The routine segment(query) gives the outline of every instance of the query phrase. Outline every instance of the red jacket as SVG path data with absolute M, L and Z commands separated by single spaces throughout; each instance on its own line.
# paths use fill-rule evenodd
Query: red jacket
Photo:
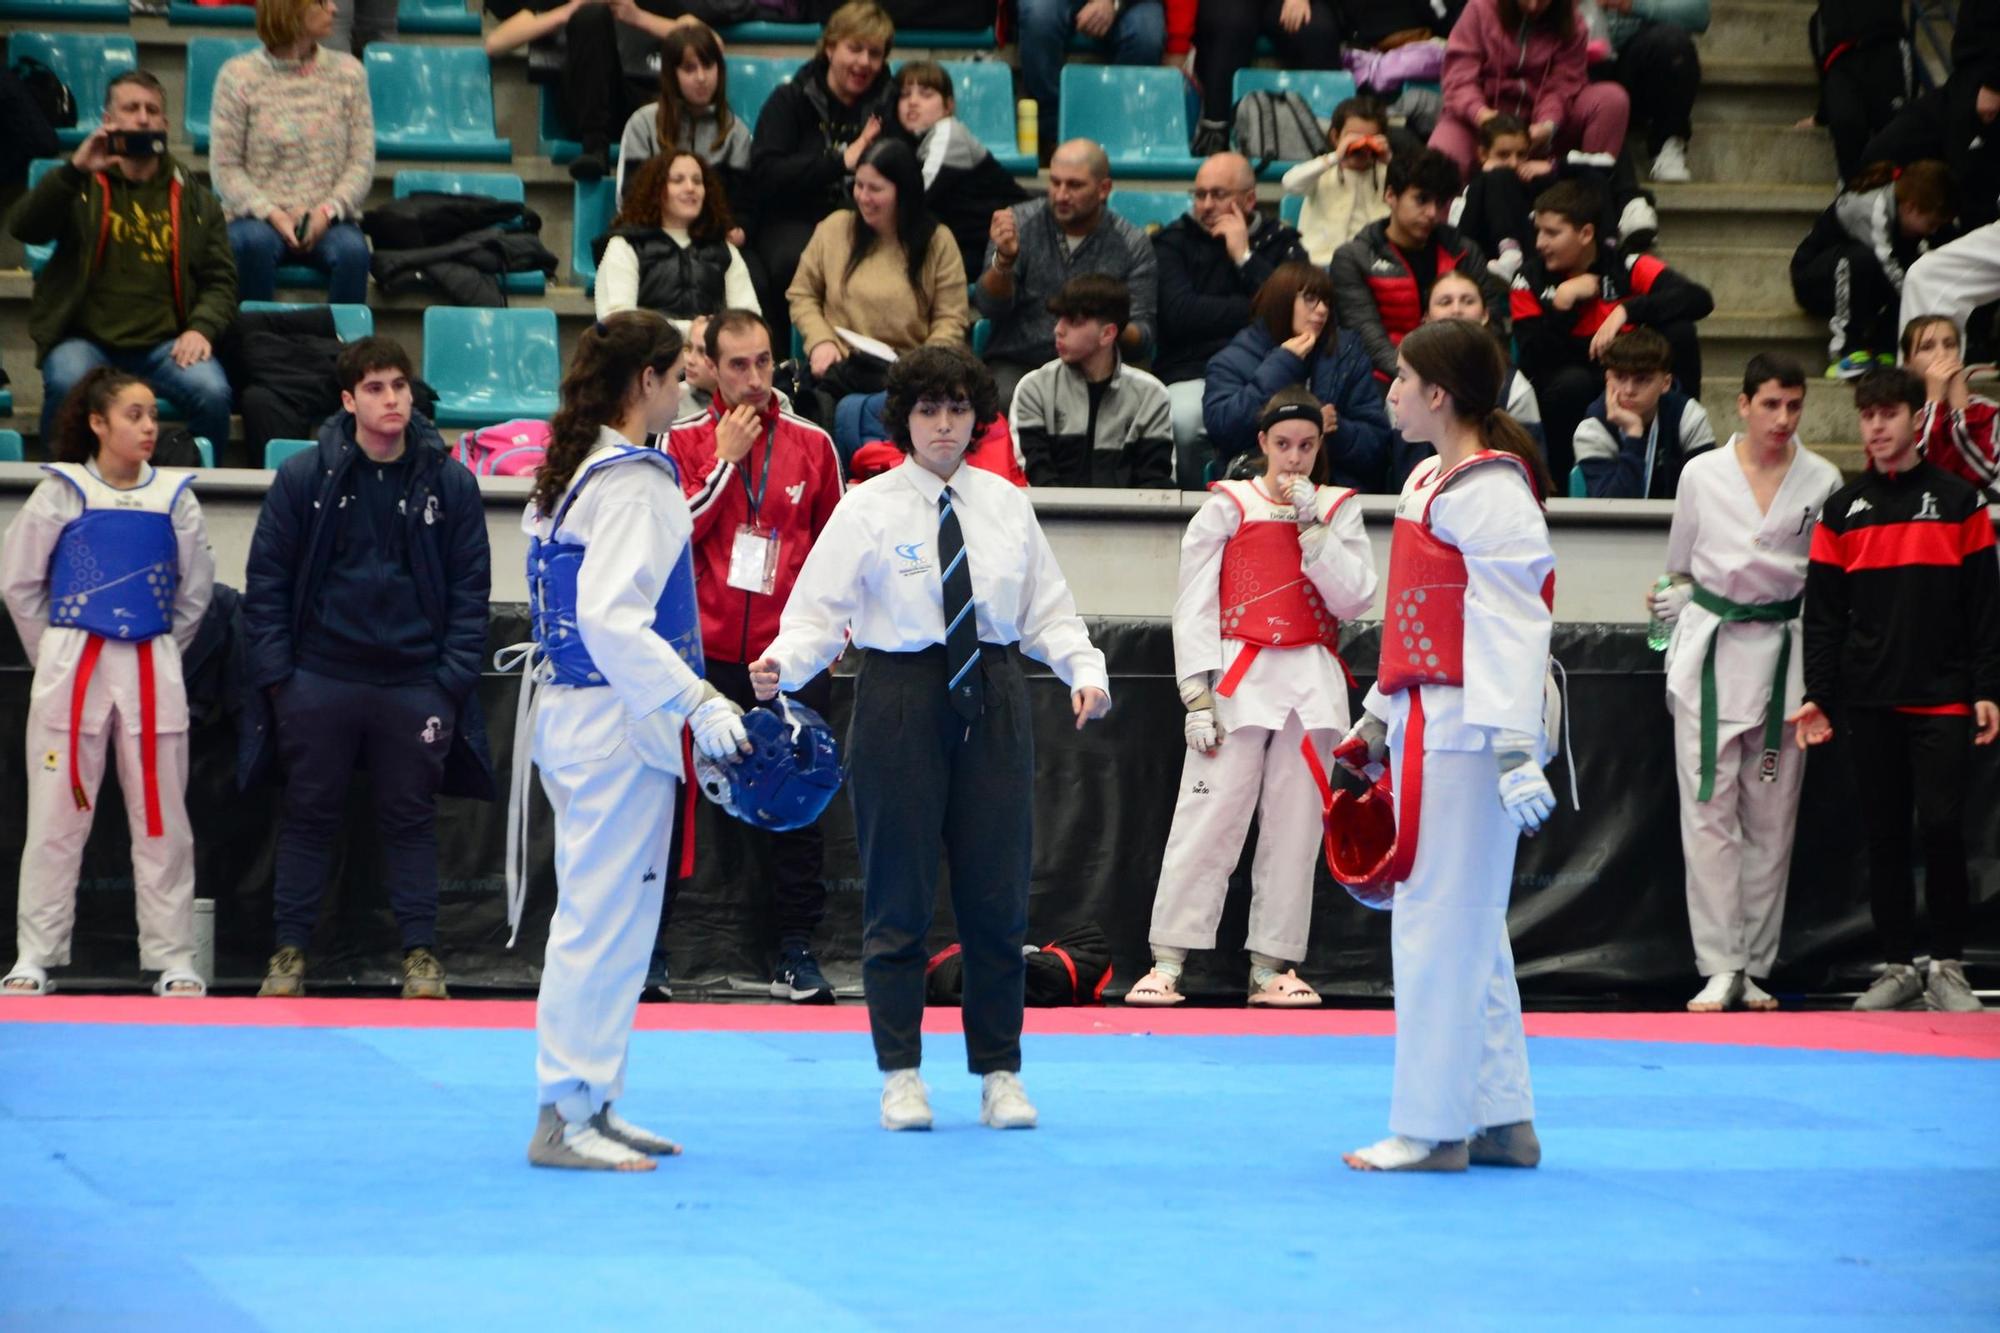
M 1938 402 L 1928 402 L 1917 420 L 1917 439 L 1928 460 L 1989 494 L 2000 488 L 2000 441 L 1996 441 L 1996 428 L 2000 426 L 2000 404 L 1981 396 L 1973 396 L 1963 411 L 1955 411 Z
M 1518 117 L 1526 123 L 1551 122 L 1560 128 L 1587 79 L 1587 31 L 1580 17 L 1567 35 L 1528 23 L 1525 32 L 1511 31 L 1502 25 L 1496 0 L 1470 0 L 1449 35 L 1441 83 L 1444 111 L 1471 125 L 1483 105 Z
M 964 461 L 969 465 L 987 470 L 1003 477 L 1017 486 L 1025 488 L 1028 484 L 1007 420 L 1001 415 L 971 444 Z M 892 441 L 878 440 L 864 444 L 851 459 L 852 478 L 858 482 L 894 469 L 903 462 L 905 456 Z
M 780 615 L 810 548 L 828 522 L 845 484 L 831 436 L 802 418 L 780 410 L 775 396 L 763 419 L 765 436 L 754 443 L 740 466 L 717 462 L 714 433 L 720 399 L 703 416 L 678 423 L 669 431 L 667 448 L 679 469 L 693 519 L 693 552 L 705 654 L 716 661 L 752 662 L 777 636 Z M 761 491 L 758 525 L 776 532 L 778 551 L 774 588 L 768 595 L 728 586 L 730 555 L 740 526 L 750 523 L 752 491 Z

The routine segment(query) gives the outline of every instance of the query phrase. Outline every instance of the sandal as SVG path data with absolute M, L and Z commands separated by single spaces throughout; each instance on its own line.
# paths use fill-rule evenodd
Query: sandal
M 1166 1007 L 1184 1002 L 1187 997 L 1178 991 L 1178 979 L 1164 974 L 1155 968 L 1130 987 L 1124 998 L 1124 1003 L 1144 1007 Z
M 1261 987 L 1252 987 L 1247 1002 L 1252 1006 L 1288 1008 L 1316 1006 L 1322 1004 L 1322 997 L 1309 985 L 1298 978 L 1294 969 L 1275 975 Z
M 176 968 L 166 970 L 152 986 L 154 995 L 166 998 L 202 998 L 207 994 L 206 983 L 199 975 L 189 970 Z
M 52 992 L 57 986 L 48 978 L 45 969 L 33 964 L 17 961 L 12 970 L 0 979 L 0 997 L 33 997 L 44 996 Z

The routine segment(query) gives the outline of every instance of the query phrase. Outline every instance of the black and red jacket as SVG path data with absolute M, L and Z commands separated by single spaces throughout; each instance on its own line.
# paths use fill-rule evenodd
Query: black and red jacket
M 1380 380 L 1394 377 L 1400 340 L 1422 322 L 1429 297 L 1405 258 L 1387 237 L 1388 220 L 1378 219 L 1336 250 L 1328 266 L 1334 285 L 1338 325 L 1358 333 Z M 1489 309 L 1499 312 L 1500 287 L 1486 269 L 1487 257 L 1478 245 L 1447 224 L 1439 224 L 1428 241 L 1435 256 L 1437 276 L 1463 268 L 1483 289 Z
M 1615 306 L 1624 305 L 1627 324 L 1656 328 L 1703 319 L 1715 309 L 1709 290 L 1675 271 L 1653 255 L 1622 256 L 1614 247 L 1600 245 L 1588 271 L 1599 277 L 1599 293 L 1563 311 L 1552 303 L 1555 290 L 1568 275 L 1552 275 L 1537 253 L 1528 252 L 1511 288 L 1509 305 L 1521 371 L 1539 385 L 1547 374 L 1571 366 L 1590 367 L 1589 342 Z
M 1803 611 L 1805 698 L 1830 713 L 1841 706 L 1932 709 L 2000 699 L 2000 567 L 1991 520 L 1975 488 L 1931 463 L 1923 461 L 1894 476 L 1871 469 L 1828 499 L 1813 535 Z

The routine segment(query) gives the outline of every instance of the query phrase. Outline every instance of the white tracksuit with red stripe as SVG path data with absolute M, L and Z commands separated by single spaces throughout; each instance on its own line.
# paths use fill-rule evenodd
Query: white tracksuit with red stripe
M 1396 793 L 1398 845 L 1416 835 L 1415 856 L 1395 892 L 1391 928 L 1397 1034 L 1390 1131 L 1432 1141 L 1460 1141 L 1483 1127 L 1533 1119 L 1533 1104 L 1506 918 L 1519 833 L 1500 802 L 1493 736 L 1509 731 L 1541 740 L 1536 760 L 1547 761 L 1544 714 L 1552 620 L 1553 558 L 1545 519 L 1525 472 L 1511 456 L 1483 452 L 1443 474 L 1436 458 L 1413 471 L 1399 500 L 1384 621 L 1382 671 L 1365 707 L 1387 722 Z M 1401 684 L 1419 674 L 1462 679 L 1462 683 Z M 1415 809 L 1408 800 L 1413 777 L 1422 781 Z
M 1338 621 L 1365 612 L 1375 593 L 1376 571 L 1353 490 L 1319 486 L 1318 510 L 1329 531 L 1317 559 L 1308 562 L 1299 541 L 1300 526 L 1292 503 L 1270 498 L 1260 481 L 1225 481 L 1193 518 L 1183 540 L 1173 628 L 1177 679 L 1206 675 L 1214 691 L 1223 742 L 1208 756 L 1189 749 L 1154 904 L 1149 940 L 1154 946 L 1213 949 L 1226 891 L 1253 813 L 1260 817 L 1246 949 L 1294 963 L 1305 958 L 1314 872 L 1321 836 L 1321 800 L 1300 746 L 1309 739 L 1324 762 L 1349 721 L 1347 673 L 1328 643 L 1338 644 Z

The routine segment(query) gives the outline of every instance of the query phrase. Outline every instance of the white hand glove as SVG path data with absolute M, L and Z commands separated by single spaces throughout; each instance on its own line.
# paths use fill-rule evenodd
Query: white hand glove
M 1508 816 L 1520 831 L 1531 836 L 1540 830 L 1556 807 L 1556 798 L 1540 764 L 1532 755 L 1536 745 L 1532 737 L 1516 733 L 1502 732 L 1495 735 L 1493 743 L 1499 770 L 1499 795 Z
M 1676 581 L 1667 588 L 1650 593 L 1648 599 L 1649 610 L 1663 625 L 1671 626 L 1676 623 L 1678 616 L 1692 598 L 1692 583 Z
M 1333 758 L 1341 767 L 1371 782 L 1379 780 L 1383 772 L 1383 762 L 1387 756 L 1386 723 L 1374 714 L 1366 711 L 1334 749 Z
M 750 743 L 742 721 L 743 709 L 731 700 L 717 693 L 695 708 L 688 718 L 694 746 L 706 758 L 719 761 L 734 761 Z
M 1189 710 L 1184 720 L 1184 737 L 1189 748 L 1204 756 L 1211 754 L 1222 742 L 1224 730 L 1211 707 Z
M 1294 476 L 1286 488 L 1286 498 L 1293 506 L 1298 520 L 1301 524 L 1318 523 L 1317 487 L 1306 477 Z

